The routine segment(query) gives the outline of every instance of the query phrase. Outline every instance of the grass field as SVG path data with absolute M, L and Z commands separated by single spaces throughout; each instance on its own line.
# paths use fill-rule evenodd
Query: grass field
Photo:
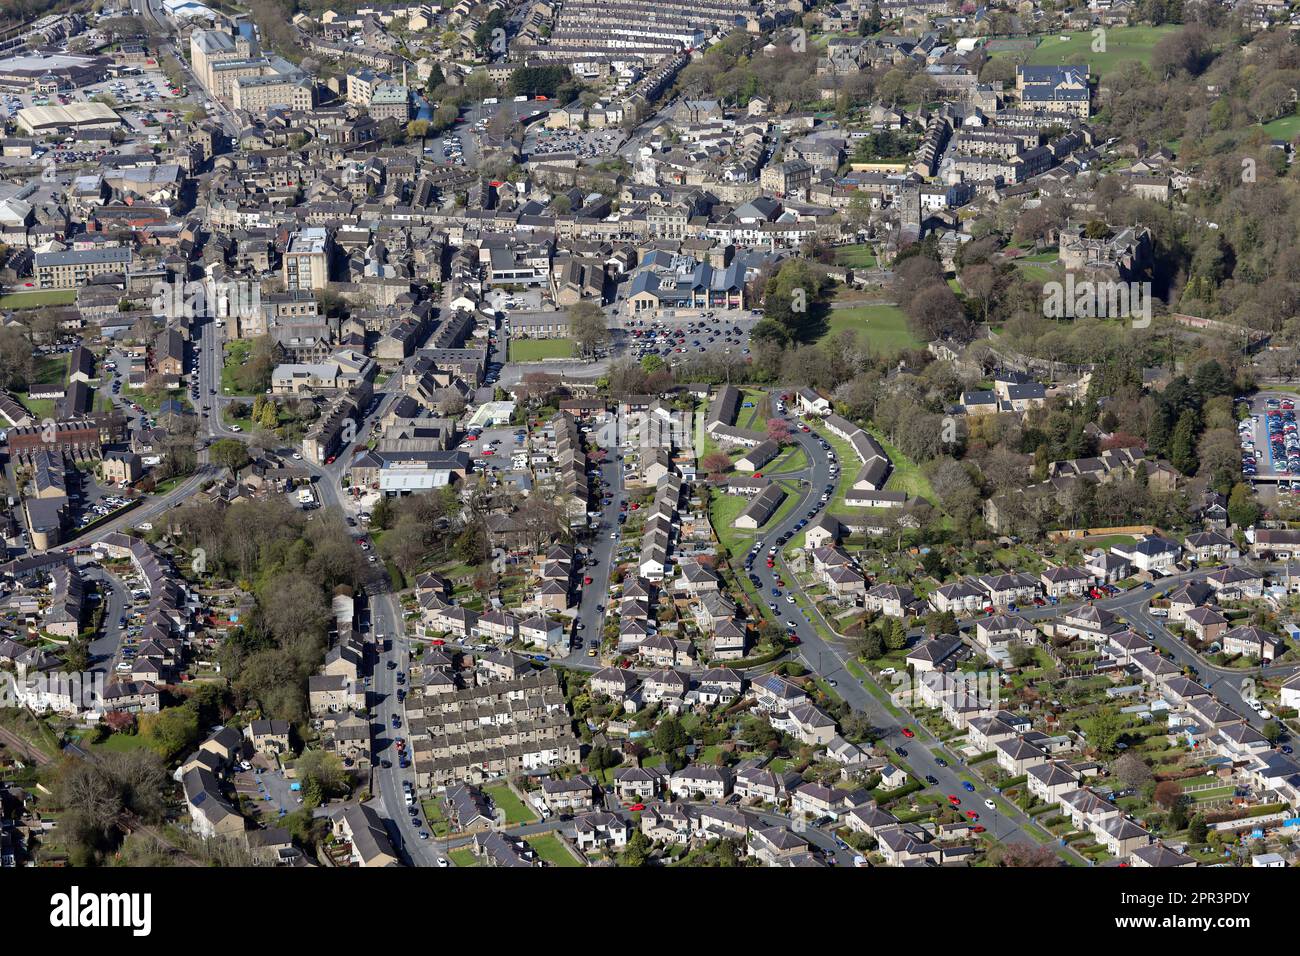
M 456 867 L 475 867 L 480 865 L 478 860 L 471 849 L 467 848 L 459 848 L 449 851 L 448 856 Z
M 870 268 L 876 266 L 876 258 L 872 252 L 871 246 L 865 243 L 839 247 L 836 251 L 836 261 L 837 265 L 853 268 Z
M 833 336 L 846 329 L 853 329 L 873 352 L 888 355 L 896 354 L 907 349 L 919 348 L 922 344 L 908 331 L 905 314 L 897 306 L 878 304 L 845 309 L 835 309 L 830 312 L 827 335 Z
M 515 794 L 508 785 L 501 784 L 495 786 L 485 787 L 484 791 L 505 815 L 507 824 L 514 824 L 534 822 L 537 818 L 536 814 L 529 810 L 525 805 Z
M 577 867 L 582 866 L 571 852 L 560 841 L 554 834 L 548 834 L 531 838 L 527 841 L 541 859 L 552 866 L 563 867 Z
M 0 295 L 0 308 L 17 310 L 55 305 L 69 305 L 76 302 L 76 289 L 56 289 L 54 290 L 39 290 L 27 292 L 17 292 Z
M 509 361 L 514 362 L 523 362 L 538 361 L 550 358 L 569 358 L 573 356 L 573 342 L 567 339 L 512 339 L 509 344 Z
M 1029 65 L 1050 65 L 1087 64 L 1094 78 L 1103 78 L 1124 64 L 1133 61 L 1149 63 L 1154 46 L 1166 35 L 1178 29 L 1175 25 L 1106 28 L 1104 34 L 1105 52 L 1093 52 L 1094 39 L 1092 31 L 1052 35 L 1045 38 L 1027 58 Z
M 1263 126 L 1264 131 L 1272 138 L 1290 140 L 1300 133 L 1300 112 L 1292 115 L 1275 120 Z

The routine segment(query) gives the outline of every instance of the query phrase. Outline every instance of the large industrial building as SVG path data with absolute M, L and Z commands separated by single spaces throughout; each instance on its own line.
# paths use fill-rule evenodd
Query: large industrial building
M 22 92 L 77 88 L 102 81 L 107 75 L 112 61 L 110 57 L 68 54 L 24 53 L 0 59 L 0 87 Z

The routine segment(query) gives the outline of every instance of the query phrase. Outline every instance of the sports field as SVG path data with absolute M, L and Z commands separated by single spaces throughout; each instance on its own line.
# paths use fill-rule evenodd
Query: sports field
M 509 344 L 509 361 L 514 362 L 524 362 L 537 361 L 550 358 L 571 358 L 574 353 L 574 343 L 567 339 L 512 339 Z
M 827 336 L 833 336 L 846 329 L 852 329 L 859 333 L 859 340 L 868 344 L 872 351 L 880 354 L 893 355 L 907 349 L 919 348 L 922 344 L 908 330 L 905 314 L 895 305 L 876 304 L 844 309 L 833 309 L 829 315 Z
M 1093 78 L 1105 76 L 1127 62 L 1138 61 L 1149 63 L 1153 48 L 1160 39 L 1179 28 L 1171 25 L 1104 28 L 1104 34 L 1095 38 L 1092 31 L 1049 35 L 1027 56 L 1027 62 L 1032 65 L 1087 64 Z M 1104 40 L 1104 52 L 1094 52 L 1094 44 Z

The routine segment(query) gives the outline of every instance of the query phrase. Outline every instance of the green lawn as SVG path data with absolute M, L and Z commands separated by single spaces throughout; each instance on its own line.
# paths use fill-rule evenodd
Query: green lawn
M 114 733 L 100 743 L 92 745 L 92 750 L 99 750 L 112 752 L 123 753 L 139 749 L 147 749 L 148 745 L 144 737 L 137 734 L 126 734 Z
M 1272 138 L 1290 140 L 1300 134 L 1300 113 L 1293 113 L 1292 115 L 1275 120 L 1263 126 L 1263 130 Z
M 566 339 L 512 339 L 509 344 L 509 361 L 514 362 L 527 362 L 553 358 L 569 358 L 573 356 L 573 341 Z
M 36 418 L 40 420 L 56 417 L 56 402 L 52 399 L 31 399 L 27 393 L 19 393 L 18 397 L 21 402 L 32 414 Z
M 912 497 L 924 498 L 932 502 L 936 499 L 929 481 L 921 471 L 920 466 L 904 455 L 884 438 L 883 434 L 873 427 L 868 427 L 868 431 L 881 445 L 890 459 L 892 466 L 891 474 L 886 483 L 886 490 L 902 490 Z
M 753 532 L 735 527 L 735 519 L 751 501 L 747 495 L 729 495 L 719 489 L 714 492 L 711 504 L 711 515 L 715 528 L 723 546 L 735 556 L 748 549 Z
M 836 264 L 852 268 L 871 268 L 876 266 L 877 262 L 870 245 L 865 243 L 840 247 L 836 249 Z
M 772 474 L 797 471 L 807 467 L 809 463 L 807 454 L 801 446 L 795 445 L 780 456 L 766 468 L 766 472 Z
M 505 814 L 507 824 L 531 823 L 537 819 L 536 814 L 529 810 L 525 805 L 506 784 L 499 784 L 494 786 L 485 787 L 484 791 L 493 801 L 497 808 Z
M 475 867 L 480 865 L 478 860 L 471 849 L 467 848 L 460 848 L 449 851 L 448 856 L 456 867 Z
M 848 328 L 858 332 L 860 339 L 874 352 L 887 355 L 892 355 L 907 349 L 919 348 L 923 344 L 908 331 L 905 314 L 897 306 L 876 304 L 846 309 L 835 309 L 830 312 L 828 323 L 828 335 L 833 336 Z
M 77 289 L 54 289 L 23 292 L 16 292 L 0 295 L 0 308 L 17 310 L 22 309 L 37 308 L 54 305 L 70 305 L 76 302 Z
M 553 866 L 562 867 L 578 867 L 582 865 L 554 834 L 546 834 L 528 839 L 529 844 L 542 860 Z
M 1172 25 L 1105 28 L 1105 52 L 1093 52 L 1094 37 L 1091 31 L 1055 34 L 1045 38 L 1026 59 L 1030 65 L 1052 65 L 1087 64 L 1093 78 L 1103 78 L 1127 62 L 1138 61 L 1149 64 L 1153 48 L 1163 37 L 1180 28 Z

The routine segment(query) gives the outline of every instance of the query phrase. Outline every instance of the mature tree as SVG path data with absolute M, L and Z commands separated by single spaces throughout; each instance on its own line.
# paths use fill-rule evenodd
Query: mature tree
M 1098 751 L 1105 754 L 1114 753 L 1125 728 L 1125 719 L 1114 707 L 1106 707 L 1098 711 L 1092 719 L 1091 726 L 1088 736 L 1089 743 Z
M 732 467 L 732 461 L 729 455 L 721 451 L 715 451 L 705 456 L 701 461 L 701 465 L 709 476 L 716 480 L 720 480 L 726 471 Z
M 1133 752 L 1129 751 L 1120 756 L 1112 766 L 1112 770 L 1121 781 L 1128 787 L 1139 791 L 1154 779 L 1151 770 L 1143 759 Z
M 610 340 L 610 333 L 603 310 L 595 303 L 583 300 L 568 308 L 569 333 L 584 355 L 589 355 Z
M 211 460 L 221 467 L 228 468 L 233 476 L 248 465 L 250 460 L 246 446 L 241 441 L 234 439 L 219 439 L 210 446 L 209 453 Z
M 1039 844 L 1032 844 L 1025 842 L 1010 842 L 999 847 L 990 855 L 996 858 L 998 865 L 1006 867 L 1031 867 L 1036 868 L 1057 867 L 1063 864 L 1051 847 Z
M 690 737 L 676 718 L 670 716 L 661 720 L 655 729 L 653 737 L 656 749 L 665 754 L 679 750 L 687 745 L 690 741 Z
M 766 424 L 766 432 L 769 439 L 783 445 L 788 443 L 791 438 L 791 430 L 789 424 L 786 420 L 779 418 L 770 418 Z

